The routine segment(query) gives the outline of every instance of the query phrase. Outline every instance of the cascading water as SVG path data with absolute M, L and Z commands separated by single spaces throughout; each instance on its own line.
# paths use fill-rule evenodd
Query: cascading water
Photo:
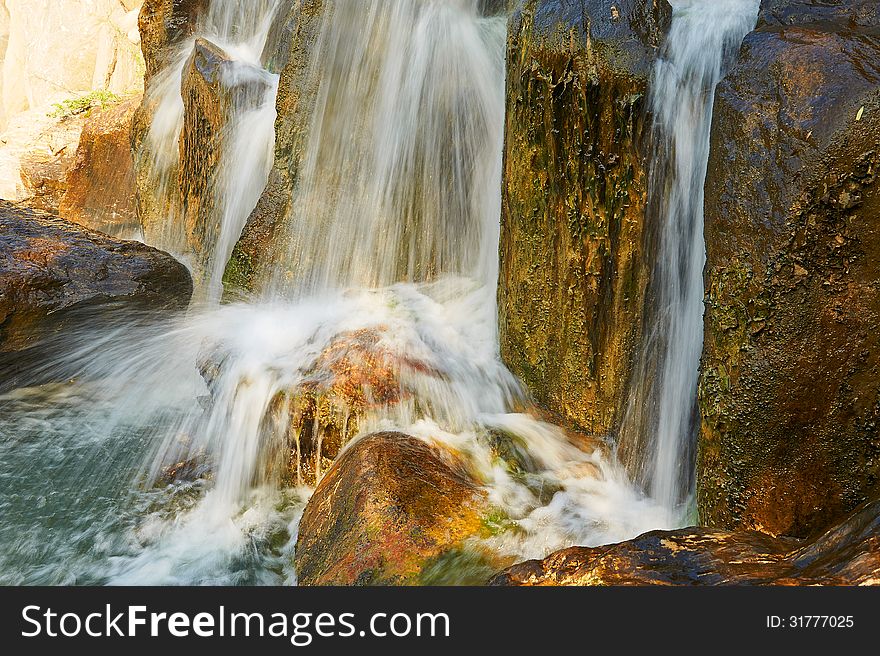
M 200 295 L 215 303 L 222 293 L 223 272 L 248 216 L 253 209 L 267 181 L 274 153 L 275 101 L 279 77 L 264 70 L 265 52 L 272 28 L 283 0 L 212 0 L 205 15 L 199 18 L 194 35 L 176 46 L 168 56 L 170 64 L 156 75 L 146 90 L 146 102 L 156 107 L 141 155 L 149 161 L 144 165 L 161 206 L 155 212 L 163 219 L 156 225 L 145 226 L 145 238 L 151 244 L 173 253 L 191 265 Z M 229 89 L 244 87 L 246 92 L 232 94 L 235 105 L 222 141 L 217 178 L 214 182 L 215 225 L 206 227 L 211 238 L 205 243 L 193 244 L 177 193 L 179 156 L 185 109 L 181 89 L 186 67 L 197 39 L 204 39 L 218 47 L 232 60 L 232 65 L 223 71 L 222 87 Z
M 17 492 L 0 500 L 0 581 L 12 583 L 294 583 L 292 563 L 298 520 L 312 482 L 327 470 L 323 452 L 333 437 L 349 443 L 375 430 L 398 429 L 457 453 L 487 492 L 490 502 L 517 527 L 481 541 L 481 546 L 517 558 L 538 557 L 571 544 L 595 545 L 626 539 L 663 523 L 663 509 L 642 495 L 600 445 L 585 446 L 558 428 L 515 410 L 528 407 L 521 390 L 498 356 L 495 294 L 500 202 L 506 17 L 482 15 L 480 0 L 337 0 L 327 5 L 310 71 L 310 86 L 318 90 L 286 241 L 274 255 L 278 264 L 258 304 L 200 304 L 185 318 L 154 327 L 120 327 L 70 336 L 70 351 L 44 366 L 69 383 L 21 390 L 0 399 L 0 474 Z M 246 29 L 240 19 L 216 20 L 259 6 L 250 16 L 270 16 L 275 4 L 215 0 L 200 32 L 234 54 L 236 42 L 258 62 L 268 30 Z M 149 136 L 173 164 L 181 107 L 170 82 Z M 352 401 L 337 394 L 321 417 L 304 415 L 302 397 L 331 389 L 341 361 L 346 372 L 366 363 Z M 244 170 L 217 189 L 236 210 L 226 226 L 233 236 L 263 187 Z M 515 475 L 493 453 L 492 439 L 506 434 L 529 470 Z M 232 241 L 217 236 L 216 261 L 223 262 Z M 232 128 L 246 133 L 247 118 L 239 113 Z M 293 467 L 286 455 L 296 445 Z
M 680 525 L 686 520 L 693 483 L 693 447 L 695 442 L 697 389 L 703 334 L 703 270 L 706 258 L 703 231 L 704 186 L 709 155 L 714 93 L 725 67 L 755 23 L 759 5 L 758 0 L 671 0 L 674 9 L 671 29 L 654 72 L 650 104 L 654 121 L 654 160 L 652 165 L 649 210 L 661 222 L 658 251 L 651 287 L 653 305 L 646 314 L 645 342 L 637 367 L 620 441 L 621 456 L 650 495 L 668 510 L 667 525 Z

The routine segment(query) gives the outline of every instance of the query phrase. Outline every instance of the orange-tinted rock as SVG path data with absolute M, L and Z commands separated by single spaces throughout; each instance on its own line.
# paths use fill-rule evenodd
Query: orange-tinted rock
M 494 585 L 551 586 L 698 585 L 880 585 L 880 502 L 875 501 L 856 512 L 842 523 L 816 540 L 805 542 L 789 538 L 776 538 L 754 531 L 732 532 L 717 529 L 693 528 L 667 532 L 657 531 L 620 544 L 594 548 L 575 547 L 558 552 L 541 561 L 531 561 L 509 568 L 493 579 Z
M 118 234 L 135 229 L 137 225 L 133 161 L 130 141 L 133 118 L 142 99 L 138 96 L 126 100 L 112 107 L 94 110 L 87 120 L 82 132 L 73 167 L 67 174 L 65 192 L 59 206 L 59 214 L 66 219 L 87 227 L 111 234 Z
M 67 187 L 67 178 L 76 161 L 77 146 L 87 118 L 86 112 L 62 117 L 41 133 L 20 159 L 20 174 L 26 197 L 24 201 L 29 207 L 50 212 L 57 212 Z
M 344 451 L 324 478 L 307 505 L 300 523 L 295 562 L 299 583 L 303 585 L 393 585 L 417 583 L 426 564 L 459 547 L 463 540 L 479 531 L 481 524 L 481 511 L 485 510 L 484 493 L 457 467 L 451 457 L 421 440 L 399 433 L 380 433 L 363 438 Z
M 700 388 L 702 427 L 698 450 L 698 493 L 701 522 L 724 529 L 749 529 L 805 537 L 838 521 L 872 494 L 880 482 L 880 252 L 880 40 L 880 16 L 865 3 L 778 2 L 765 2 L 760 26 L 745 39 L 739 61 L 717 90 L 706 194 L 705 233 L 707 246 L 705 340 Z
M 646 246 L 647 154 L 643 145 L 649 130 L 645 101 L 656 51 L 669 24 L 671 9 L 665 1 L 631 0 L 624 2 L 569 2 L 565 0 L 528 0 L 513 14 L 509 27 L 507 93 L 499 295 L 501 353 L 506 364 L 528 387 L 536 401 L 570 425 L 592 434 L 608 434 L 619 425 L 635 347 L 639 342 L 648 273 Z

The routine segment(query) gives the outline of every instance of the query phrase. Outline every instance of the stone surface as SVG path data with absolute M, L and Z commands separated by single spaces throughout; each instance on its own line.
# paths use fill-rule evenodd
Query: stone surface
M 419 583 L 427 568 L 459 547 L 464 539 L 480 531 L 485 496 L 456 465 L 451 456 L 419 439 L 397 433 L 381 433 L 361 438 L 342 453 L 320 484 L 305 509 L 299 528 L 295 563 L 300 585 L 394 585 Z
M 60 201 L 59 214 L 66 219 L 87 227 L 114 235 L 136 233 L 139 226 L 136 214 L 134 173 L 130 137 L 134 114 L 141 102 L 140 95 L 128 98 L 115 106 L 95 110 L 88 118 L 82 131 L 74 163 L 66 178 L 64 195 Z
M 67 188 L 67 176 L 74 167 L 79 140 L 87 118 L 86 113 L 54 118 L 35 138 L 20 149 L 20 155 L 17 163 L 21 186 L 16 195 L 6 199 L 24 202 L 33 208 L 56 213 Z
M 772 534 L 806 536 L 824 528 L 863 502 L 880 482 L 880 256 L 880 178 L 880 23 L 873 3 L 765 2 L 760 27 L 745 39 L 739 62 L 717 90 L 706 196 L 705 238 L 707 243 L 705 341 L 700 389 L 702 427 L 698 447 L 698 491 L 701 522 L 730 530 L 756 528 Z
M 139 243 L 118 241 L 43 212 L 18 207 L 0 200 L 0 364 L 2 385 L 12 384 L 17 361 L 42 342 L 83 327 L 92 329 L 104 320 L 145 317 L 185 309 L 192 293 L 192 282 L 186 268 L 168 255 Z
M 276 50 L 267 59 L 272 68 L 281 72 L 276 103 L 277 116 L 276 125 L 275 158 L 266 189 L 248 220 L 228 265 L 225 278 L 227 287 L 235 289 L 255 290 L 268 265 L 276 238 L 288 214 L 293 192 L 297 179 L 311 114 L 311 99 L 316 91 L 307 84 L 311 53 L 319 35 L 325 0 L 303 0 L 287 7 L 286 19 L 280 22 L 281 33 L 270 38 L 267 48 L 276 43 Z
M 178 186 L 188 249 L 193 255 L 199 272 L 207 270 L 220 230 L 222 214 L 217 205 L 217 189 L 224 189 L 221 167 L 223 154 L 230 132 L 232 113 L 256 107 L 262 102 L 269 85 L 267 77 L 257 70 L 234 61 L 220 48 L 204 39 L 197 39 L 191 56 L 184 69 L 182 92 L 184 104 L 184 123 L 180 139 Z
M 776 538 L 754 531 L 731 532 L 718 529 L 692 528 L 668 532 L 656 531 L 620 544 L 594 548 L 575 547 L 558 552 L 541 561 L 529 561 L 507 569 L 492 580 L 493 585 L 549 586 L 708 585 L 880 585 L 880 501 L 866 505 L 838 526 L 815 540 L 806 543 L 790 538 Z
M 566 0 L 529 0 L 511 18 L 508 49 L 507 105 L 499 297 L 502 356 L 510 369 L 524 381 L 537 401 L 562 421 L 588 433 L 606 434 L 618 427 L 634 351 L 639 337 L 647 276 L 645 208 L 647 191 L 646 142 L 649 129 L 646 102 L 647 85 L 655 56 L 669 23 L 671 11 L 665 1 L 585 2 Z

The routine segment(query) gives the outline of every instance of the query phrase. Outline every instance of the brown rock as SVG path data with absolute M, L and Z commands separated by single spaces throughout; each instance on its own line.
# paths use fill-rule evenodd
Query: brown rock
M 138 227 L 136 212 L 133 161 L 130 140 L 134 114 L 141 102 L 141 96 L 127 99 L 115 106 L 96 110 L 88 118 L 82 131 L 75 161 L 65 180 L 66 189 L 59 205 L 59 214 L 66 219 L 87 227 L 110 234 L 130 233 Z
M 275 43 L 275 50 L 268 58 L 271 66 L 280 72 L 280 76 L 276 107 L 277 112 L 275 158 L 266 189 L 248 220 L 226 270 L 225 281 L 228 287 L 253 291 L 270 264 L 276 238 L 288 214 L 294 188 L 297 180 L 311 114 L 311 99 L 316 90 L 308 87 L 307 78 L 312 51 L 319 35 L 325 0 L 303 0 L 290 5 L 281 31 L 271 39 L 267 49 Z
M 566 422 L 588 433 L 607 434 L 619 425 L 634 349 L 639 337 L 647 278 L 645 208 L 647 192 L 646 154 L 642 144 L 648 128 L 644 101 L 656 51 L 668 27 L 671 11 L 666 1 L 639 0 L 615 3 L 616 17 L 607 2 L 574 2 L 567 0 L 529 0 L 511 18 L 508 48 L 507 104 L 499 296 L 502 357 L 511 370 L 524 381 L 538 402 Z
M 45 343 L 50 350 L 52 338 L 83 327 L 91 329 L 106 320 L 143 318 L 185 309 L 192 293 L 192 283 L 187 269 L 168 255 L 139 243 L 118 241 L 39 211 L 21 208 L 0 200 L 0 365 L 2 386 L 14 385 L 19 365 Z
M 705 340 L 700 388 L 702 427 L 698 448 L 698 493 L 701 520 L 710 526 L 806 537 L 840 519 L 864 501 L 880 483 L 880 304 L 880 177 L 880 16 L 860 10 L 872 3 L 818 3 L 800 2 L 765 2 L 761 26 L 746 38 L 738 63 L 717 90 L 706 196 L 705 234 L 707 246 Z
M 541 561 L 530 561 L 507 569 L 492 580 L 493 585 L 549 586 L 714 585 L 880 585 L 880 502 L 874 501 L 855 513 L 840 525 L 814 541 L 805 543 L 794 539 L 773 537 L 753 531 L 731 532 L 718 529 L 694 528 L 668 532 L 656 531 L 620 544 L 594 548 L 575 547 L 558 552 Z
M 479 531 L 485 495 L 455 464 L 451 457 L 421 440 L 398 433 L 381 433 L 362 438 L 343 452 L 316 490 L 302 517 L 296 549 L 296 567 L 300 585 L 381 585 L 418 583 L 426 564 L 457 548 L 463 540 Z
M 194 254 L 200 270 L 207 269 L 212 244 L 216 243 L 220 228 L 221 214 L 216 204 L 216 190 L 222 186 L 220 166 L 233 110 L 241 111 L 260 105 L 270 84 L 267 76 L 255 70 L 253 75 L 236 75 L 245 66 L 234 61 L 220 48 L 203 39 L 198 39 L 184 70 L 182 89 L 185 119 L 180 141 L 178 184 L 189 250 Z
M 60 118 L 40 134 L 20 159 L 20 174 L 26 197 L 25 203 L 36 209 L 56 213 L 66 190 L 68 175 L 75 165 L 77 148 L 84 125 L 87 119 L 87 113 L 80 113 Z

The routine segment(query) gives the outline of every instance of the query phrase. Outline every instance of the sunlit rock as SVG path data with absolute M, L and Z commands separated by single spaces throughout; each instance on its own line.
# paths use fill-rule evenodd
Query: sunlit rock
M 343 453 L 322 481 L 306 507 L 300 525 L 296 551 L 296 569 L 300 585 L 363 585 L 416 584 L 432 563 L 460 547 L 463 540 L 479 531 L 485 506 L 484 494 L 457 464 L 451 455 L 421 440 L 399 433 L 381 433 L 362 438 Z
M 531 561 L 509 568 L 493 579 L 493 585 L 557 586 L 684 585 L 880 585 L 880 502 L 876 501 L 864 506 L 840 524 L 817 539 L 805 541 L 789 538 L 776 538 L 754 531 L 733 532 L 707 528 L 690 528 L 667 532 L 657 531 L 620 544 L 593 548 L 575 547 L 558 552 L 541 561 Z
M 615 14 L 606 2 L 575 3 L 556 0 L 530 0 L 514 13 L 509 26 L 507 106 L 499 295 L 502 356 L 509 368 L 525 382 L 538 402 L 569 423 L 591 433 L 604 434 L 619 426 L 633 353 L 639 341 L 647 278 L 645 207 L 647 195 L 646 147 L 649 125 L 645 102 L 648 82 L 657 50 L 669 25 L 670 9 L 665 1 L 640 0 L 615 3 Z
M 113 235 L 128 235 L 137 234 L 139 226 L 136 214 L 134 174 L 131 144 L 131 130 L 134 114 L 141 102 L 140 96 L 134 96 L 114 106 L 95 110 L 86 121 L 81 134 L 74 164 L 66 175 L 64 194 L 57 209 L 63 218 L 93 229 Z
M 711 526 L 733 529 L 754 528 L 772 533 L 806 536 L 829 525 L 863 502 L 880 481 L 880 334 L 880 285 L 878 217 L 880 213 L 880 45 L 870 34 L 880 28 L 876 3 L 778 2 L 764 2 L 758 28 L 746 38 L 739 62 L 718 88 L 706 193 L 706 313 L 701 385 L 702 432 L 698 452 L 698 489 L 701 520 Z

